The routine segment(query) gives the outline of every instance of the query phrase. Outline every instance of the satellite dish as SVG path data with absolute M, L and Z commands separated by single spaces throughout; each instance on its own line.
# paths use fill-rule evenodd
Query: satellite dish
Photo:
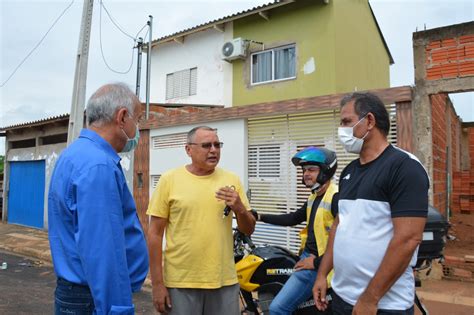
M 234 50 L 234 46 L 232 42 L 227 42 L 223 45 L 222 50 L 222 52 L 223 56 L 227 57 L 231 56 Z

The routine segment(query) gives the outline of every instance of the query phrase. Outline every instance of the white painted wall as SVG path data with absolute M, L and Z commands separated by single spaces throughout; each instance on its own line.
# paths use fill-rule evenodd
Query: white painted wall
M 152 103 L 167 103 L 190 104 L 219 105 L 232 106 L 232 65 L 221 59 L 221 49 L 224 43 L 232 39 L 233 32 L 232 23 L 226 23 L 224 32 L 220 32 L 212 28 L 205 31 L 198 32 L 185 37 L 183 44 L 174 42 L 170 42 L 158 45 L 152 48 L 150 95 L 150 99 Z M 174 72 L 192 68 L 197 67 L 197 91 L 196 95 L 166 100 L 166 75 Z
M 224 142 L 224 146 L 221 150 L 221 158 L 218 166 L 222 168 L 236 173 L 240 178 L 245 188 L 248 189 L 247 170 L 247 138 L 246 121 L 242 119 L 210 123 L 206 125 L 213 128 L 217 128 L 220 141 Z M 155 149 L 150 149 L 150 184 L 151 182 L 151 176 L 156 175 L 160 175 L 170 169 L 178 167 L 192 162 L 185 152 L 184 146 L 177 148 Z M 186 132 L 199 125 L 185 125 L 156 129 L 150 131 L 150 137 Z M 150 197 L 153 192 L 153 187 L 150 186 Z

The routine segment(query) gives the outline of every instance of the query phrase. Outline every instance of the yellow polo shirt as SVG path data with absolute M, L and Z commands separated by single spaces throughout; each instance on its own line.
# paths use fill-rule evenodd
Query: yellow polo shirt
M 164 252 L 164 282 L 166 287 L 177 288 L 219 288 L 237 283 L 237 279 L 233 254 L 232 213 L 223 220 L 223 211 L 226 203 L 215 198 L 215 193 L 220 187 L 233 185 L 239 193 L 240 197 L 246 208 L 250 209 L 249 202 L 243 190 L 241 182 L 237 175 L 217 167 L 212 174 L 204 176 L 197 176 L 190 173 L 184 166 L 164 173 L 161 177 L 152 197 L 146 214 L 169 219 L 165 232 L 166 236 L 166 246 Z

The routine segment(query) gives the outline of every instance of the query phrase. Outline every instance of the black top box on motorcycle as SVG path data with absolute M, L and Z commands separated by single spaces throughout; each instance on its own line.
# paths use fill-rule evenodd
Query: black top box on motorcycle
M 446 243 L 446 238 L 449 225 L 448 221 L 443 217 L 438 210 L 429 205 L 427 219 L 424 230 L 422 243 L 420 245 L 418 252 L 418 260 L 417 265 L 421 264 L 423 260 L 427 260 L 432 259 L 441 258 L 443 254 L 443 250 Z

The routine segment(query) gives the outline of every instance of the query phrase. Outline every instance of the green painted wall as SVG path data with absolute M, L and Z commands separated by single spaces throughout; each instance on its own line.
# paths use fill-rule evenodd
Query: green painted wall
M 335 31 L 331 21 L 333 17 L 332 6 L 328 6 L 318 1 L 318 5 L 312 4 L 308 1 L 304 1 L 271 10 L 269 22 L 256 15 L 234 21 L 234 38 L 240 37 L 265 43 L 265 49 L 292 43 L 296 43 L 296 79 L 286 81 L 250 86 L 250 57 L 243 61 L 238 60 L 233 62 L 233 106 L 243 105 L 312 96 L 318 94 L 330 94 L 335 89 L 334 44 Z M 313 73 L 304 74 L 303 67 L 310 58 L 314 58 L 316 69 Z M 261 46 L 252 44 L 250 48 L 252 52 L 261 50 Z
M 335 14 L 336 58 L 336 88 L 337 92 L 342 92 L 382 88 L 386 88 L 390 86 L 389 73 L 389 57 L 371 13 L 367 0 L 338 0 L 333 2 Z
M 350 35 L 341 32 L 342 27 L 349 27 L 349 23 L 345 25 L 343 19 L 351 9 L 348 7 L 356 7 L 354 16 L 350 21 L 359 19 L 360 15 L 365 16 L 370 13 L 366 0 L 347 0 L 341 2 L 356 2 L 343 9 L 334 3 L 342 0 L 331 1 L 326 6 L 323 1 L 305 0 L 300 0 L 296 3 L 271 10 L 269 22 L 258 15 L 254 15 L 234 21 L 234 38 L 240 37 L 265 43 L 265 49 L 296 43 L 296 79 L 251 86 L 250 81 L 250 57 L 245 60 L 239 60 L 233 61 L 233 106 L 244 105 L 307 97 L 351 91 L 355 85 L 360 90 L 367 86 L 376 87 L 388 87 L 388 57 L 385 51 L 374 50 L 368 59 L 365 55 L 369 50 L 358 49 L 356 55 L 352 55 L 351 51 L 341 53 L 336 51 L 336 47 L 345 48 L 340 41 L 345 40 L 356 41 L 355 36 L 360 36 L 350 30 L 346 30 Z M 372 38 L 371 43 L 383 45 L 378 34 L 373 35 L 371 27 L 373 19 L 367 17 L 360 28 L 369 28 L 369 34 Z M 311 57 L 315 61 L 315 72 L 305 73 L 304 68 L 305 64 L 311 61 Z M 362 68 L 377 69 L 370 74 L 363 73 L 362 80 L 356 74 Z M 342 57 L 346 58 L 345 54 L 350 54 L 352 59 L 339 64 L 335 62 Z M 261 46 L 253 43 L 250 47 L 251 52 L 261 51 Z M 385 58 L 386 62 L 378 63 Z

